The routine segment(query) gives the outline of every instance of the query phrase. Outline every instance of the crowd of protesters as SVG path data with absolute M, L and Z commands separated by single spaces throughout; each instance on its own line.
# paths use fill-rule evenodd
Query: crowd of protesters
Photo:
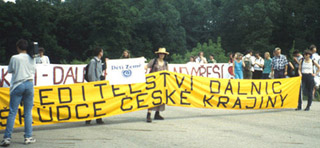
M 320 68 L 320 57 L 317 52 L 317 48 L 315 45 L 311 45 L 310 48 L 304 51 L 303 56 L 299 50 L 294 51 L 292 57 L 292 61 L 287 58 L 288 56 L 282 54 L 280 48 L 276 48 L 273 52 L 273 56 L 272 59 L 269 52 L 264 52 L 264 58 L 261 57 L 259 52 L 254 52 L 254 55 L 252 51 L 247 51 L 245 55 L 238 52 L 234 54 L 230 54 L 229 63 L 233 63 L 233 74 L 235 79 L 260 79 L 283 78 L 287 78 L 291 77 L 302 76 L 302 83 L 300 91 L 299 100 L 298 106 L 296 110 L 301 110 L 302 98 L 303 94 L 308 97 L 308 102 L 306 106 L 305 111 L 309 111 L 316 91 L 319 87 L 320 83 L 320 74 L 319 76 Z
M 282 54 L 281 49 L 277 47 L 273 51 L 273 58 L 268 51 L 263 54 L 259 52 L 254 52 L 250 50 L 247 51 L 243 54 L 238 52 L 234 54 L 232 53 L 228 54 L 229 58 L 228 63 L 233 65 L 233 75 L 235 79 L 269 79 L 286 78 L 300 76 L 302 77 L 301 89 L 300 94 L 298 106 L 296 110 L 301 110 L 302 98 L 303 94 L 308 97 L 308 102 L 305 111 L 309 110 L 316 91 L 319 87 L 320 83 L 320 73 L 319 75 L 320 67 L 320 57 L 317 52 L 317 48 L 315 45 L 311 45 L 310 47 L 301 54 L 299 50 L 295 50 L 291 56 L 293 60 L 289 60 L 287 55 Z M 203 52 L 199 52 L 198 56 L 191 56 L 190 61 L 186 64 L 199 64 L 216 63 L 218 62 L 214 59 L 214 55 L 210 55 L 208 61 Z
M 275 48 L 272 59 L 269 52 L 265 52 L 263 56 L 258 52 L 247 51 L 244 55 L 238 52 L 234 54 L 229 54 L 229 64 L 233 64 L 233 74 L 235 79 L 259 79 L 282 78 L 302 76 L 302 82 L 297 110 L 301 110 L 302 106 L 302 93 L 308 97 L 308 102 L 305 111 L 309 111 L 311 106 L 315 91 L 320 86 L 320 65 L 319 67 L 320 57 L 317 53 L 317 49 L 315 45 L 311 45 L 309 49 L 304 51 L 303 55 L 297 50 L 292 53 L 293 61 L 288 60 L 287 56 L 283 55 L 280 48 Z M 27 55 L 28 43 L 26 40 L 21 39 L 16 44 L 16 48 L 19 54 L 12 56 L 8 68 L 8 72 L 12 74 L 12 85 L 10 87 L 10 110 L 5 131 L 4 138 L 0 143 L 0 146 L 9 146 L 13 129 L 15 118 L 20 102 L 23 101 L 24 105 L 25 138 L 23 143 L 27 144 L 37 142 L 32 136 L 32 119 L 31 112 L 33 105 L 34 90 L 33 89 L 33 82 L 35 71 L 35 63 L 40 64 L 50 64 L 49 58 L 44 55 L 44 48 L 40 48 L 40 56 L 34 59 L 34 56 Z M 106 66 L 102 63 L 103 49 L 97 47 L 94 51 L 94 56 L 88 65 L 88 81 L 98 81 L 106 79 L 104 78 L 102 73 Z M 145 68 L 150 69 L 150 73 L 159 71 L 168 70 L 168 63 L 165 59 L 169 54 L 165 48 L 160 48 L 155 52 L 156 57 L 149 62 Z M 212 54 L 209 56 L 209 60 L 206 59 L 203 52 L 200 52 L 197 57 L 190 57 L 189 63 L 207 64 L 208 63 L 217 63 Z M 148 109 L 146 121 L 150 123 L 152 122 L 151 115 L 151 111 L 155 111 L 154 120 L 165 120 L 160 114 L 160 112 L 165 110 L 165 104 Z M 130 58 L 130 52 L 124 49 L 121 59 Z M 95 120 L 99 124 L 103 124 L 102 117 Z M 84 123 L 90 124 L 91 120 L 88 120 Z

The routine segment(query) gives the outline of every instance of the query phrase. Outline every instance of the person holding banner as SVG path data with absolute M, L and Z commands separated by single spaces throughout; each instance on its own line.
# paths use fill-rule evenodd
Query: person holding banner
M 94 50 L 94 55 L 95 57 L 91 59 L 90 64 L 89 62 L 88 72 L 88 76 L 89 82 L 96 81 L 104 80 L 103 71 L 103 65 L 101 59 L 103 56 L 103 49 L 99 47 Z M 99 119 L 96 119 L 97 124 L 103 124 L 102 118 L 97 118 Z M 92 120 L 88 120 L 84 123 L 87 125 L 89 125 L 91 121 Z
M 244 56 L 240 53 L 236 53 L 235 56 L 235 60 L 233 64 L 233 72 L 235 76 L 235 79 L 243 79 L 243 67 L 245 67 L 245 64 L 242 60 L 242 56 Z
M 12 73 L 10 92 L 9 115 L 7 119 L 6 128 L 4 138 L 0 143 L 1 146 L 10 146 L 11 133 L 12 135 L 16 115 L 19 108 L 20 103 L 22 103 L 24 108 L 24 120 L 25 128 L 24 143 L 27 144 L 37 142 L 32 136 L 32 115 L 33 101 L 34 93 L 33 82 L 35 71 L 35 62 L 32 56 L 27 54 L 28 43 L 25 39 L 21 39 L 16 43 L 16 47 L 19 54 L 12 56 L 9 63 L 8 69 L 8 73 Z
M 155 72 L 161 71 L 168 70 L 168 62 L 164 60 L 166 56 L 169 55 L 169 51 L 168 53 L 165 48 L 159 48 L 158 51 L 154 52 L 156 53 L 158 57 L 154 59 L 153 59 L 148 63 L 146 68 L 150 68 L 150 73 Z M 156 111 L 154 118 L 156 120 L 164 120 L 164 118 L 160 115 L 160 111 L 164 111 L 165 110 L 165 106 L 164 104 L 160 105 L 160 106 L 148 109 L 147 117 L 146 121 L 149 123 L 153 122 L 152 121 L 151 116 L 151 111 Z
M 306 50 L 304 53 L 304 58 L 300 61 L 299 66 L 299 75 L 302 76 L 302 87 L 303 92 L 306 92 L 306 94 L 308 97 L 308 103 L 305 109 L 305 111 L 309 111 L 312 103 L 313 95 L 313 90 L 315 85 L 314 78 L 315 76 L 319 74 L 320 70 L 320 66 L 315 61 L 311 59 L 312 52 L 310 50 Z M 295 110 L 301 110 L 302 99 L 301 96 L 302 96 L 301 94 L 299 100 L 298 104 L 298 108 Z M 316 72 L 317 73 L 314 73 L 314 69 L 312 68 L 315 66 L 318 68 Z

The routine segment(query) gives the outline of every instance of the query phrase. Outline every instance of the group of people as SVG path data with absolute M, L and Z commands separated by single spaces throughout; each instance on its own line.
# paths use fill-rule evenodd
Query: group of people
M 204 52 L 199 52 L 198 56 L 191 56 L 188 63 L 186 64 L 200 64 L 217 63 L 217 61 L 215 59 L 213 54 L 212 53 L 209 57 L 209 60 L 206 60 L 208 59 L 204 56 Z
M 233 56 L 230 56 L 229 63 L 233 63 L 233 71 L 236 79 L 257 79 L 280 78 L 284 78 L 287 76 L 302 76 L 302 88 L 308 97 L 308 103 L 305 109 L 307 112 L 310 108 L 314 94 L 315 87 L 320 85 L 319 79 L 320 65 L 319 67 L 320 56 L 316 53 L 317 49 L 316 46 L 312 45 L 309 50 L 304 51 L 303 57 L 297 50 L 293 54 L 293 61 L 288 61 L 287 57 L 281 54 L 281 48 L 275 48 L 272 59 L 269 52 L 264 53 L 264 58 L 262 58 L 258 52 L 253 55 L 253 51 L 248 51 L 244 57 L 241 53 L 237 53 Z M 6 146 L 10 145 L 10 141 L 15 119 L 18 109 L 20 103 L 23 102 L 24 108 L 25 135 L 24 140 L 24 144 L 34 143 L 36 140 L 32 136 L 32 115 L 33 99 L 34 95 L 33 82 L 35 71 L 35 64 L 36 62 L 49 64 L 49 58 L 43 56 L 44 49 L 40 49 L 40 57 L 36 59 L 32 56 L 27 54 L 28 42 L 21 38 L 16 44 L 18 54 L 11 57 L 8 68 L 8 72 L 13 74 L 12 75 L 10 90 L 10 102 L 9 107 L 10 109 L 5 132 L 4 138 L 0 143 L 1 146 Z M 88 65 L 88 82 L 104 80 L 103 71 L 106 67 L 101 60 L 103 56 L 103 48 L 96 48 L 94 51 L 94 56 Z M 144 69 L 150 69 L 150 73 L 159 71 L 168 70 L 168 63 L 164 58 L 169 55 L 165 48 L 160 48 L 155 52 L 156 57 L 149 62 Z M 160 114 L 160 111 L 165 111 L 165 105 L 161 105 L 156 107 L 148 109 L 146 120 L 148 123 L 152 122 L 151 115 L 151 111 L 155 111 L 154 120 L 165 120 Z M 194 63 L 205 64 L 209 62 L 207 60 L 204 56 L 203 52 L 200 52 L 198 57 L 191 57 L 189 63 Z M 126 49 L 120 58 L 130 58 L 130 52 Z M 299 104 L 296 110 L 301 110 L 302 96 L 300 92 Z M 209 63 L 217 63 L 213 55 L 210 55 Z M 103 122 L 101 118 L 96 119 L 98 124 L 102 124 Z M 91 120 L 88 120 L 84 123 L 90 124 Z
M 259 79 L 282 78 L 293 77 L 298 76 L 302 76 L 302 83 L 300 91 L 299 98 L 298 106 L 296 110 L 301 110 L 302 106 L 302 102 L 303 94 L 308 97 L 308 102 L 305 111 L 309 111 L 316 91 L 320 84 L 320 74 L 319 76 L 320 68 L 319 66 L 320 62 L 320 57 L 317 52 L 317 48 L 315 45 L 311 45 L 310 48 L 304 51 L 303 56 L 298 50 L 294 51 L 292 57 L 292 61 L 288 60 L 287 56 L 283 55 L 280 48 L 275 48 L 272 59 L 269 52 L 264 52 L 264 58 L 261 57 L 259 52 L 255 52 L 254 56 L 252 51 L 247 51 L 245 55 L 238 52 L 230 59 L 230 63 L 233 63 L 233 71 L 235 79 Z

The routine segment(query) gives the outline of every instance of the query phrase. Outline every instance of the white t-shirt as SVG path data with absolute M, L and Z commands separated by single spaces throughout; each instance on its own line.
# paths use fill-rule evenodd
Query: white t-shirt
M 253 64 L 254 64 L 254 70 L 261 71 L 263 71 L 263 68 L 258 66 L 258 65 L 254 63 L 258 63 L 260 65 L 264 65 L 264 59 L 263 59 L 260 57 L 259 59 L 255 58 L 255 60 Z
M 309 62 L 307 62 L 304 60 L 301 67 L 302 74 L 312 74 L 313 72 L 313 68 L 312 66 L 313 64 L 311 59 Z
M 251 54 L 249 54 L 245 55 L 242 59 L 243 60 L 248 57 L 251 61 L 251 62 L 253 65 L 255 61 L 255 57 L 250 55 Z M 254 71 L 254 67 L 252 65 L 251 69 L 252 73 Z
M 36 60 L 36 64 L 50 64 L 50 61 L 48 57 L 44 55 L 42 57 L 38 57 Z
M 207 60 L 204 56 L 202 60 L 200 57 L 197 57 L 195 61 L 197 61 L 195 62 L 199 64 L 203 64 L 207 63 Z
M 24 53 L 20 53 L 11 57 L 8 67 L 8 73 L 12 73 L 11 84 L 10 89 L 10 93 L 18 86 L 22 83 L 28 80 L 32 80 L 34 79 L 35 69 L 35 62 L 28 54 Z
M 314 53 L 313 55 L 312 53 L 312 60 L 318 64 L 320 64 L 320 57 L 318 53 Z M 317 71 L 318 69 L 314 64 L 314 71 Z M 320 76 L 320 72 L 319 74 L 316 76 Z

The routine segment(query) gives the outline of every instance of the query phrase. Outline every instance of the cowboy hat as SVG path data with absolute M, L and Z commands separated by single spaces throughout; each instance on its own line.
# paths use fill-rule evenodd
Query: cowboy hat
M 169 55 L 169 52 L 166 52 L 166 48 L 159 48 L 158 51 L 154 52 L 157 54 L 163 53 Z

